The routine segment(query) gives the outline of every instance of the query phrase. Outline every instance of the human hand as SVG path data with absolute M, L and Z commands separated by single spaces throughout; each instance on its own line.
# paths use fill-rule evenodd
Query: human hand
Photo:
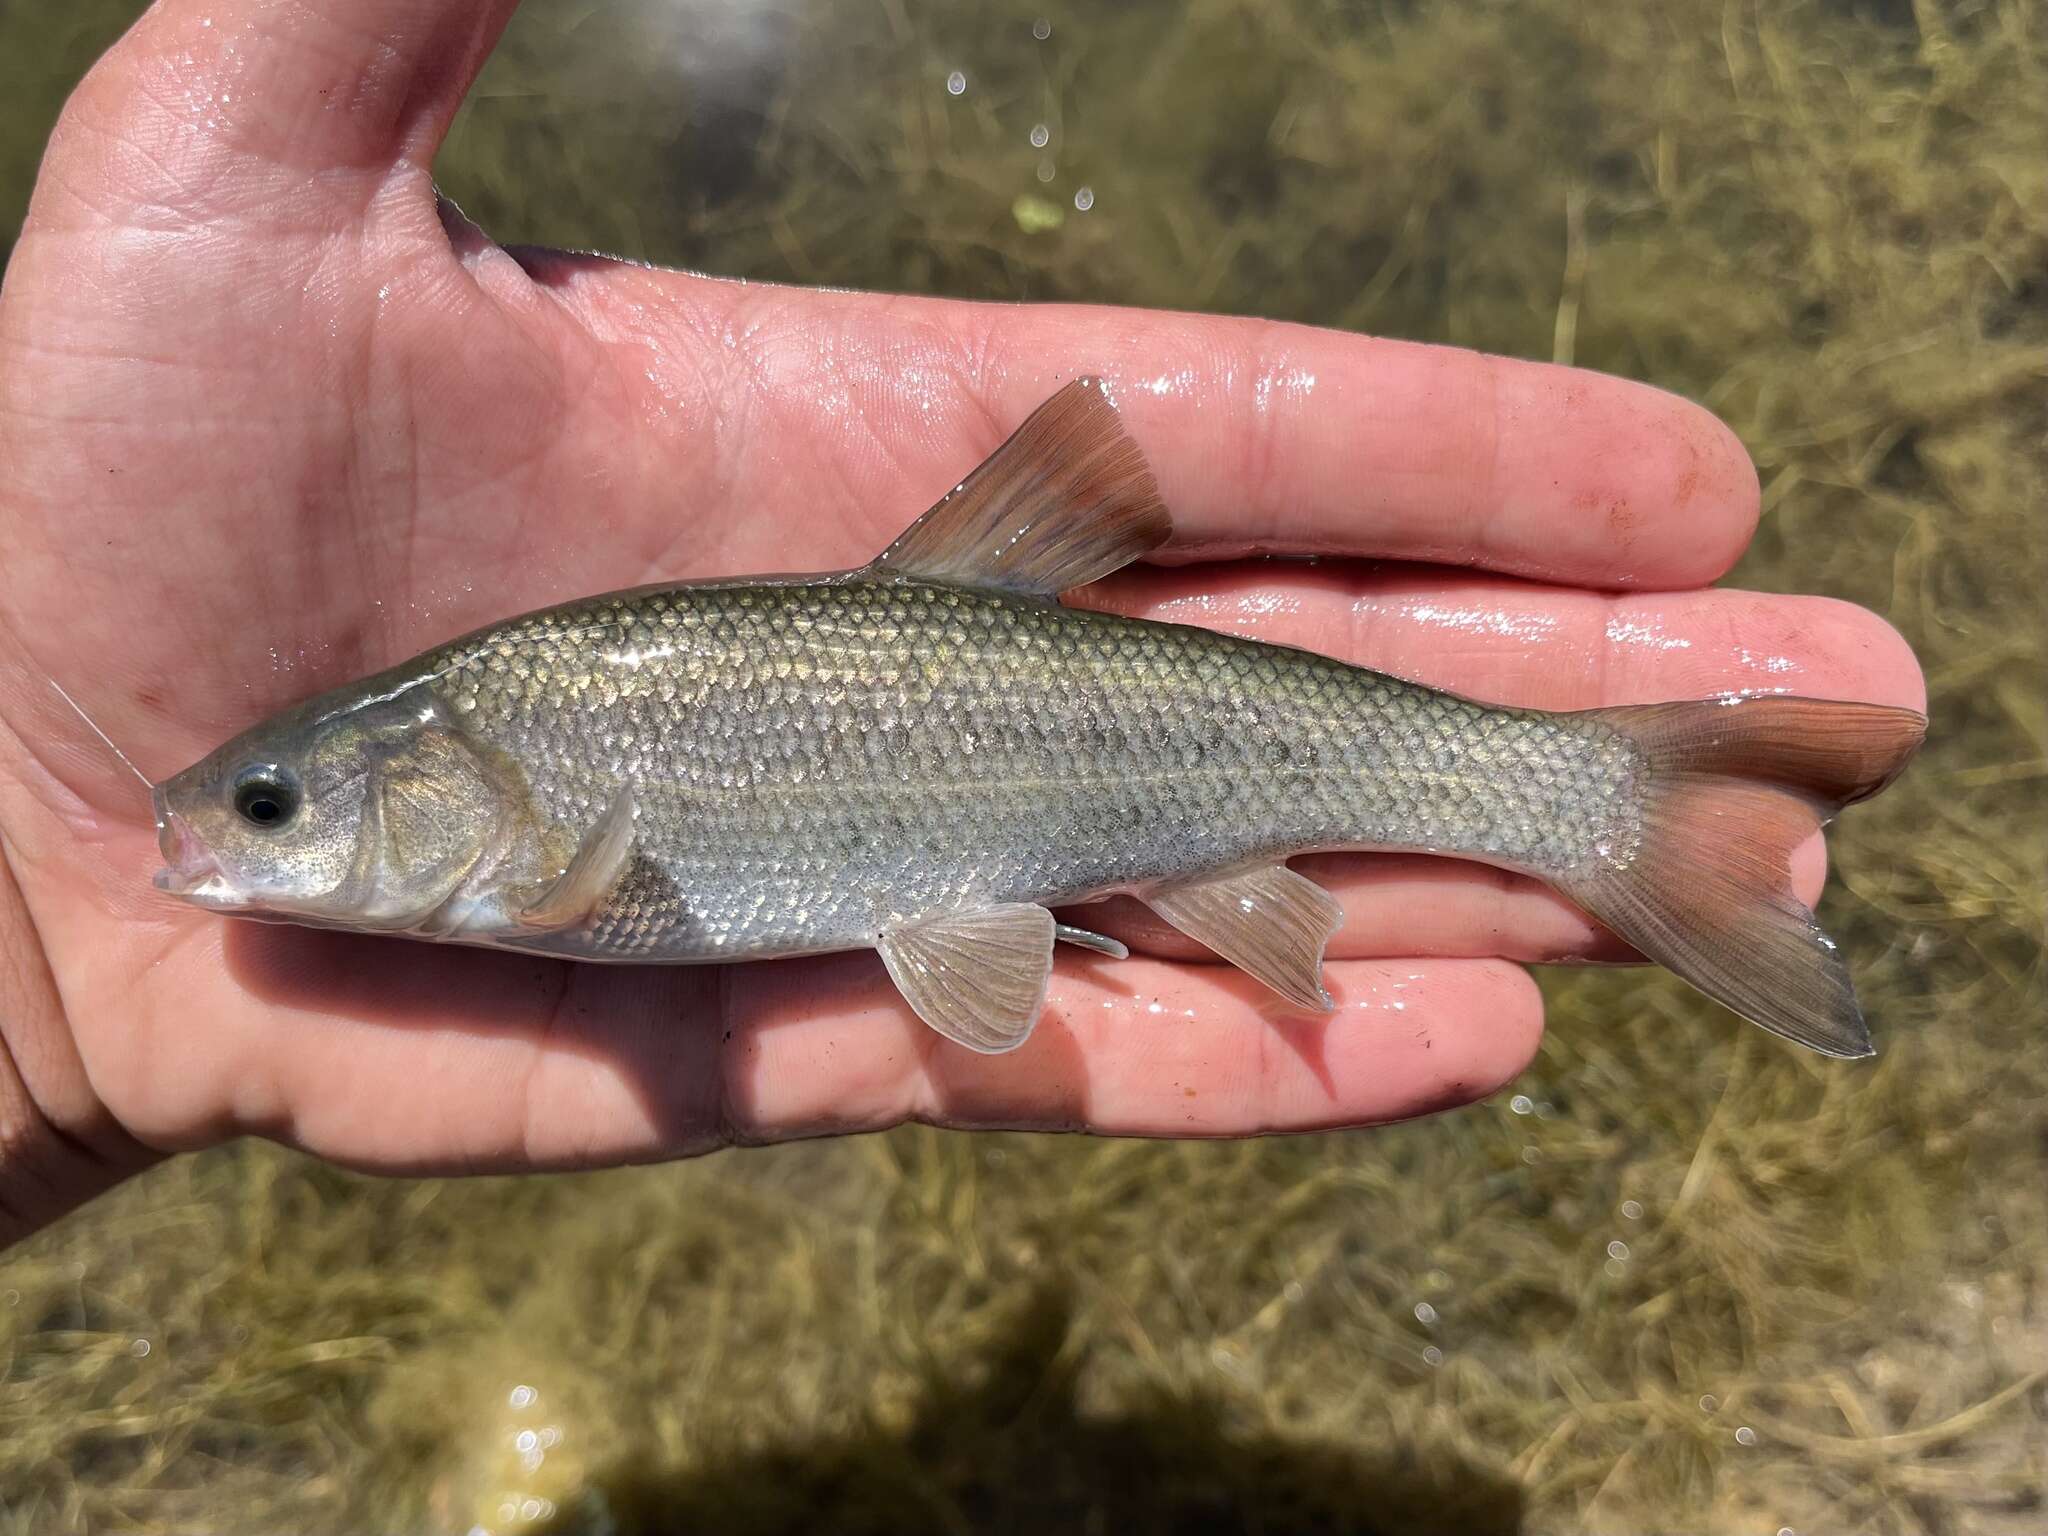
M 435 202 L 429 158 L 510 5 L 386 0 L 313 8 L 270 0 L 162 0 L 81 87 L 57 131 L 0 302 L 0 958 L 0 1185 L 27 1225 L 152 1154 L 256 1131 L 352 1165 L 395 1170 L 517 1168 L 631 1161 L 904 1121 L 1214 1137 L 1386 1121 L 1482 1097 L 1523 1068 L 1541 1033 L 1538 993 L 1515 962 L 1620 954 L 1586 919 L 1532 882 L 1445 860 L 1347 857 L 1303 861 L 1346 905 L 1327 973 L 1335 1015 L 1289 1021 L 1259 987 L 1132 910 L 1089 917 L 1138 951 L 1121 964 L 1062 955 L 1046 1016 L 1024 1050 L 992 1059 L 946 1045 L 914 1020 L 871 955 L 708 969 L 606 968 L 223 920 L 158 896 L 148 799 L 49 686 L 59 681 L 145 772 L 162 777 L 278 706 L 520 609 L 651 580 L 849 566 L 866 561 L 1072 375 L 1111 379 L 1177 524 L 1170 565 L 1119 575 L 1080 600 L 1306 646 L 1492 701 L 1563 708 L 1763 688 L 1920 706 L 1921 681 L 1904 643 L 1876 617 L 1827 600 L 1699 590 L 1739 554 L 1757 518 L 1757 481 L 1736 439 L 1703 411 L 1652 389 L 1589 373 L 1274 324 L 1117 310 L 971 305 L 734 284 L 556 253 L 507 253 Z M 1434 562 L 1433 566 L 1233 564 L 1251 552 Z M 1823 873 L 1817 844 L 1798 863 L 1809 900 Z

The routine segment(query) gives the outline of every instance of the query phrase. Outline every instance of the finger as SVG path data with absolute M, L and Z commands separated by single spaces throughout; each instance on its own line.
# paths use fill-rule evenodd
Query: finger
M 382 173 L 405 161 L 425 168 L 517 0 L 355 0 L 331 5 L 309 0 L 159 0 L 94 70 L 75 99 L 72 112 L 113 137 L 125 179 L 140 177 L 152 184 L 131 187 L 140 201 L 178 206 L 197 200 L 214 207 L 237 207 L 245 196 L 287 185 L 302 193 L 310 174 L 330 178 L 329 189 L 355 202 L 362 196 L 333 173 Z M 77 136 L 77 147 L 105 143 L 105 133 Z
M 722 1145 L 881 1128 L 910 1119 L 955 1124 L 1207 1137 L 1397 1120 L 1484 1096 L 1522 1070 L 1541 1036 L 1541 999 L 1519 968 L 1493 961 L 1339 962 L 1328 969 L 1335 1014 L 1306 1018 L 1230 967 L 1060 954 L 1045 1016 L 1023 1049 L 987 1058 L 942 1040 L 915 1018 L 871 953 L 720 968 L 590 966 L 346 934 L 200 919 L 182 924 L 169 944 L 124 930 L 114 975 L 147 968 L 148 986 L 79 999 L 130 1025 L 82 1040 L 94 1086 L 127 1127 L 150 1145 L 175 1148 L 257 1131 L 359 1167 L 418 1172 L 597 1165 L 706 1151 Z
M 1706 697 L 1725 692 L 1776 692 L 1924 707 L 1926 690 L 1914 655 L 1902 636 L 1874 612 L 1837 599 L 1720 589 L 1645 595 L 1601 593 L 1417 567 L 1243 563 L 1186 571 L 1134 568 L 1068 596 L 1073 605 L 1186 624 L 1317 652 L 1492 703 L 1555 710 Z
M 1353 1126 L 1401 1119 L 1483 1098 L 1524 1069 L 1541 1036 L 1541 1001 L 1533 982 L 1515 966 L 1487 961 L 1349 962 L 1329 966 L 1327 982 L 1338 1007 L 1327 1017 L 1305 1017 L 1228 967 L 1061 958 L 1045 1014 L 1027 1044 L 1007 1057 L 980 1056 L 941 1040 L 918 1022 L 869 956 L 735 971 L 724 1070 L 726 1111 L 734 1135 L 754 1140 L 886 1127 L 908 1119 L 959 1127 L 1096 1131 L 1104 1134 L 1220 1137 Z M 818 1015 L 820 990 L 835 1001 L 829 1016 Z
M 1909 646 L 1886 622 L 1861 607 L 1828 599 L 1718 590 L 1655 596 L 1617 596 L 1416 569 L 1278 571 L 1272 566 L 1242 565 L 1191 572 L 1135 571 L 1074 596 L 1088 606 L 1187 623 L 1330 654 L 1413 680 L 1498 703 L 1563 710 L 1761 690 L 1925 708 L 1925 686 Z M 1324 855 L 1297 862 L 1345 903 L 1346 923 L 1332 941 L 1332 955 L 1498 955 L 1529 961 L 1629 959 L 1631 951 L 1534 879 L 1461 861 L 1398 855 Z M 1075 919 L 1152 953 L 1191 958 L 1205 953 L 1131 901 L 1088 908 Z M 1825 875 L 1824 846 L 1817 836 L 1794 859 L 1795 890 L 1809 904 L 1818 897 Z
M 1267 321 L 1072 307 L 1003 307 L 722 285 L 687 276 L 610 268 L 551 271 L 546 291 L 619 348 L 622 374 L 648 375 L 648 357 L 701 358 L 715 337 L 729 348 L 713 371 L 656 363 L 678 436 L 673 454 L 705 456 L 716 473 L 744 481 L 768 504 L 814 505 L 821 485 L 844 507 L 843 527 L 819 527 L 810 558 L 861 561 L 1003 439 L 1045 397 L 1078 372 L 1103 375 L 1155 470 L 1177 531 L 1169 556 L 1212 556 L 1250 551 L 1384 556 L 1457 563 L 1610 588 L 1695 586 L 1721 575 L 1747 543 L 1758 512 L 1757 477 L 1739 441 L 1707 411 L 1659 389 L 1584 371 Z M 742 534 L 720 553 L 740 561 L 773 555 Z
M 1577 369 L 1271 322 L 1160 315 L 1140 325 L 1091 310 L 1012 311 L 997 331 L 1001 372 L 994 396 L 1007 417 L 1023 411 L 1051 381 L 1039 359 L 1084 357 L 1114 380 L 1135 436 L 1152 450 L 1165 502 L 1175 512 L 1181 551 L 1208 556 L 1271 552 L 1377 556 L 1463 564 L 1599 587 L 1685 587 L 1717 579 L 1748 544 L 1759 511 L 1756 473 L 1738 438 L 1712 414 L 1678 396 L 1631 381 Z

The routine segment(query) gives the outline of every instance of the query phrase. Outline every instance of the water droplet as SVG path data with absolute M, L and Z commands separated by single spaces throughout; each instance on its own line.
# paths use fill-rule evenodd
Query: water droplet
M 1076 191 L 1073 201 L 1075 208 L 1079 211 L 1086 212 L 1093 207 L 1095 199 L 1091 187 L 1083 186 Z
M 1710 1414 L 1716 1411 L 1719 1405 L 1716 1397 L 1712 1394 L 1703 1394 L 1697 1402 L 1701 1412 Z
M 1041 41 L 1048 40 L 1052 32 L 1052 24 L 1048 18 L 1041 17 L 1034 20 L 1032 27 L 1032 33 L 1035 38 Z
M 1527 1095 L 1517 1094 L 1510 1101 L 1510 1110 L 1517 1115 L 1527 1115 L 1531 1113 L 1533 1108 L 1533 1102 Z
M 1606 1251 L 1612 1259 L 1624 1261 L 1631 1256 L 1629 1246 L 1624 1242 L 1618 1239 L 1609 1242 Z
M 1439 1366 L 1443 1363 L 1444 1357 L 1442 1350 L 1436 1346 L 1432 1345 L 1425 1347 L 1420 1354 L 1425 1364 L 1433 1368 Z
M 1042 122 L 1033 126 L 1029 135 L 1029 141 L 1034 148 L 1044 149 L 1049 142 L 1050 134 L 1048 126 Z
M 138 1359 L 146 1357 L 150 1354 L 152 1345 L 147 1338 L 137 1337 L 130 1345 L 129 1352 L 132 1356 Z
M 1755 1446 L 1759 1438 L 1753 1428 L 1745 1425 L 1738 1428 L 1735 1432 L 1734 1437 L 1737 1443 L 1745 1447 Z
M 1643 1208 L 1636 1200 L 1625 1200 L 1620 1207 L 1620 1213 L 1625 1219 L 1632 1220 L 1640 1219 L 1643 1213 Z
M 946 88 L 949 94 L 957 97 L 963 95 L 967 87 L 967 80 L 963 71 L 953 70 L 946 79 Z
M 1036 168 L 1037 179 L 1042 183 L 1048 183 L 1054 179 L 1056 172 L 1054 161 L 1048 156 L 1040 160 Z
M 537 1397 L 535 1389 L 528 1385 L 521 1384 L 514 1387 L 509 1394 L 509 1404 L 514 1410 L 527 1408 L 533 1404 Z
M 1438 1319 L 1438 1314 L 1435 1308 L 1427 1301 L 1416 1303 L 1413 1309 L 1413 1314 L 1418 1322 L 1426 1327 L 1434 1326 Z

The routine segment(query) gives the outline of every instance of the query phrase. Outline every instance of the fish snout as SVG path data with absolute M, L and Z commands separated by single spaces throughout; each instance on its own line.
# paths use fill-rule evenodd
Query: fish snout
M 219 882 L 223 873 L 216 857 L 180 814 L 170 807 L 163 786 L 154 786 L 152 796 L 159 848 L 166 866 L 156 873 L 153 882 L 157 889 L 179 896 L 193 896 L 210 882 Z

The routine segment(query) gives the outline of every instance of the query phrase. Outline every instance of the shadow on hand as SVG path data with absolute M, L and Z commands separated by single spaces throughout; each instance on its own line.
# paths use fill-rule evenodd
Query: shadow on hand
M 873 1428 L 822 1441 L 749 1449 L 715 1466 L 680 1472 L 629 1463 L 595 1480 L 618 1536 L 705 1530 L 748 1536 L 812 1533 L 1100 1532 L 1105 1533 L 1359 1533 L 1363 1536 L 1512 1536 L 1521 1526 L 1521 1496 L 1513 1485 L 1442 1447 L 1427 1454 L 1283 1436 L 1235 1425 L 1227 1400 L 1158 1391 L 1140 1406 L 1115 1414 L 1091 1414 L 1076 1399 L 1079 1357 L 1069 1346 L 1069 1309 L 1063 1297 L 1041 1294 L 1028 1309 L 1015 1335 L 967 1380 L 931 1379 L 910 1425 L 899 1429 Z

